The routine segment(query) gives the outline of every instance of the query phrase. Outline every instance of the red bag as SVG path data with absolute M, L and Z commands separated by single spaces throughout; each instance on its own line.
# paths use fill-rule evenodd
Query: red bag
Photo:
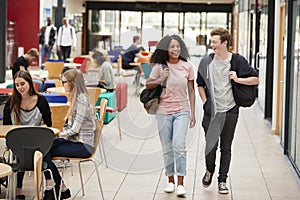
M 118 111 L 122 111 L 127 105 L 128 97 L 128 84 L 126 83 L 117 83 L 115 90 L 116 95 L 117 105 Z

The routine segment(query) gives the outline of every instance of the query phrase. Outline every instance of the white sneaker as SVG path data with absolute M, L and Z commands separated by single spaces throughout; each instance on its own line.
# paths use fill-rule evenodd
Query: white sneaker
M 169 182 L 166 187 L 164 191 L 167 193 L 173 193 L 175 190 L 175 184 L 171 182 Z
M 177 187 L 177 196 L 184 196 L 186 194 L 186 190 L 185 190 L 184 186 L 180 185 Z

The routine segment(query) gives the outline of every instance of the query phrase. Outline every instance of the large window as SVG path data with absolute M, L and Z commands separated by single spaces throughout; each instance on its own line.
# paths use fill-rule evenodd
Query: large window
M 125 49 L 131 45 L 133 36 L 138 34 L 142 39 L 142 46 L 147 50 L 149 41 L 159 41 L 163 36 L 168 35 L 177 34 L 184 38 L 185 41 L 190 50 L 190 55 L 203 55 L 206 53 L 206 49 L 209 43 L 209 34 L 212 29 L 216 27 L 224 27 L 229 29 L 228 13 L 194 12 L 152 12 L 130 11 L 98 10 L 90 10 L 88 13 L 88 17 L 89 21 L 87 21 L 89 38 L 89 52 L 99 46 L 99 41 L 104 40 L 106 49 L 110 51 L 110 45 L 113 49 L 114 45 L 121 46 Z M 203 48 L 199 48 L 202 44 Z M 111 41 L 112 45 L 109 44 Z
M 289 151 L 290 149 L 290 154 L 294 160 L 295 163 L 298 168 L 299 171 L 300 169 L 300 27 L 300 4 L 295 1 L 294 0 L 293 10 L 294 14 L 293 15 L 293 29 L 296 31 L 291 34 L 293 34 L 292 39 L 293 37 L 292 60 L 292 92 L 292 105 L 291 109 L 292 113 L 291 133 L 289 138 L 290 140 L 289 142 L 290 146 Z

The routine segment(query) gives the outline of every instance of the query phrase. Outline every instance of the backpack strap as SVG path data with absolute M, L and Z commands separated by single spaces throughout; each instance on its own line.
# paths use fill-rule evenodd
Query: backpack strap
M 231 71 L 236 71 L 237 69 L 237 60 L 238 54 L 236 54 L 232 53 L 232 58 L 230 62 L 231 65 L 230 70 Z
M 164 88 L 166 88 L 167 80 L 167 78 L 163 81 L 162 86 Z M 161 64 L 162 66 L 162 70 L 165 70 L 163 69 L 168 68 L 168 65 L 166 64 Z

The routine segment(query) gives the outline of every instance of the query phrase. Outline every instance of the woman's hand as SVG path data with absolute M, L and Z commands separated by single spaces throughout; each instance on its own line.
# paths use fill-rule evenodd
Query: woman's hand
M 161 81 L 163 81 L 168 77 L 169 73 L 169 70 L 170 69 L 167 68 L 163 69 L 163 70 L 160 77 Z
M 195 126 L 196 122 L 195 116 L 193 115 L 191 115 L 190 118 L 190 126 L 188 127 L 193 128 Z

